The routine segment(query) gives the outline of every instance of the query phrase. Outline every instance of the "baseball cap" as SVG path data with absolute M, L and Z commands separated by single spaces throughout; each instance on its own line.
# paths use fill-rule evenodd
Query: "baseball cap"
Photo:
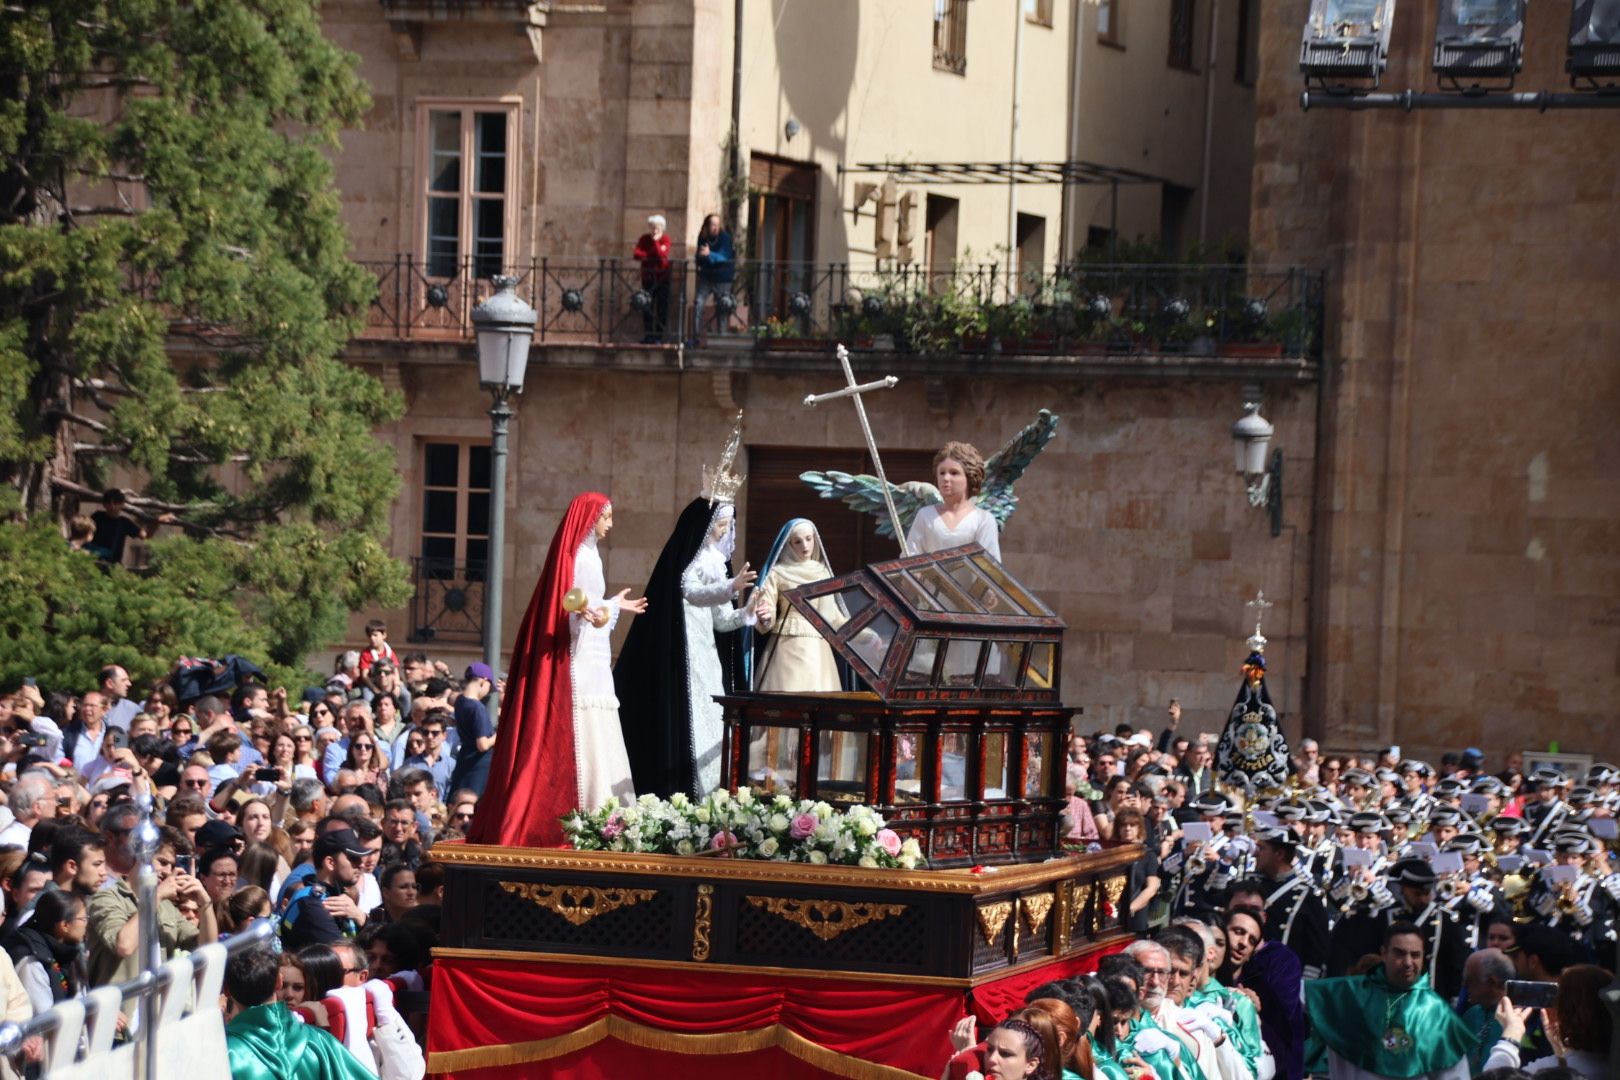
M 122 768 L 114 768 L 103 771 L 91 785 L 89 791 L 92 796 L 114 791 L 121 787 L 130 787 L 132 783 L 132 776 L 129 770 Z
M 227 846 L 243 838 L 243 832 L 223 821 L 215 820 L 208 822 L 198 829 L 195 835 L 195 846 L 198 851 L 206 851 Z
M 361 844 L 354 832 L 350 828 L 332 830 L 316 840 L 312 852 L 312 858 L 317 864 L 326 857 L 342 853 L 356 860 L 371 854 Z
M 482 662 L 475 662 L 468 666 L 465 673 L 465 679 L 478 678 L 493 682 L 494 678 L 493 672 L 489 665 Z

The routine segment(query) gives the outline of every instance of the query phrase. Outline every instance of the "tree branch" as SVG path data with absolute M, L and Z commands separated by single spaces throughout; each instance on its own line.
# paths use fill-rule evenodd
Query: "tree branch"
M 137 211 L 129 207 L 125 206 L 94 205 L 92 206 L 79 206 L 66 208 L 65 212 L 69 217 L 90 216 L 117 216 L 132 217 L 137 216 Z
M 44 411 L 43 415 L 49 418 L 61 419 L 71 423 L 79 425 L 102 434 L 108 434 L 111 430 L 107 424 L 89 417 L 85 417 L 62 408 L 52 408 Z

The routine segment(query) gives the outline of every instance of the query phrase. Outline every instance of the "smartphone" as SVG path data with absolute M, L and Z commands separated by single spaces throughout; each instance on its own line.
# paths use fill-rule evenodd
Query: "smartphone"
M 182 873 L 188 875 L 193 875 L 195 867 L 195 855 L 185 854 L 187 855 L 176 855 L 175 860 L 175 869 L 177 873 Z
M 270 782 L 279 782 L 282 778 L 282 771 L 278 768 L 259 768 L 255 770 L 254 777 L 255 781 Z
M 1508 980 L 1505 984 L 1506 995 L 1517 1008 L 1550 1008 L 1556 1004 L 1558 984 L 1554 982 L 1546 982 L 1522 980 Z

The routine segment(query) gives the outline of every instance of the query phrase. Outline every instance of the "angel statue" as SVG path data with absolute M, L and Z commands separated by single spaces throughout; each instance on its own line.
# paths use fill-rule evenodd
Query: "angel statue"
M 888 487 L 906 535 L 907 543 L 918 554 L 977 542 L 999 563 L 999 533 L 1018 504 L 1013 485 L 1055 434 L 1059 418 L 1044 408 L 1033 422 L 1021 430 L 986 462 L 971 444 L 950 441 L 934 458 L 935 484 L 915 481 Z M 879 535 L 893 536 L 878 478 L 828 470 L 803 472 L 800 478 L 825 498 L 841 500 L 853 509 L 876 516 Z

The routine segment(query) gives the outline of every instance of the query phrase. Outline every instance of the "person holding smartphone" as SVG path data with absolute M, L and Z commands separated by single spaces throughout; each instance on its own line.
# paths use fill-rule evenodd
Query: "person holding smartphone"
M 138 907 L 132 881 L 137 865 L 130 840 L 139 815 L 134 803 L 124 802 L 113 805 L 101 819 L 108 868 L 114 877 L 111 884 L 92 895 L 87 903 L 89 920 L 87 935 L 89 986 L 115 985 L 133 978 L 140 972 Z M 206 888 L 189 867 L 183 870 L 177 865 L 177 848 L 186 842 L 165 828 L 154 860 L 161 870 L 157 889 L 159 938 L 165 960 L 217 940 L 218 931 Z M 194 924 L 182 917 L 176 901 L 191 898 L 199 904 L 200 924 Z

